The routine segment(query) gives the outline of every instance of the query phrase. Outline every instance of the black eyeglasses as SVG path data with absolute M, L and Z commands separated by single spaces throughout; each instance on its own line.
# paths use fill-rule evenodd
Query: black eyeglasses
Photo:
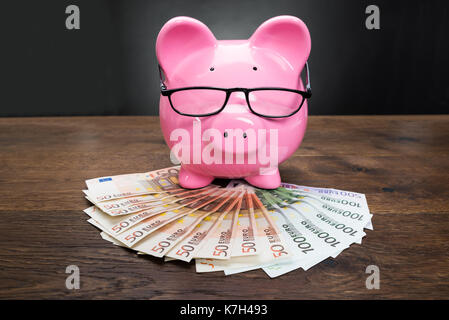
M 311 89 L 308 63 L 306 61 L 306 91 L 275 87 L 243 88 L 222 88 L 202 86 L 175 88 L 177 89 L 168 89 L 165 85 L 162 71 L 159 65 L 160 84 L 161 94 L 168 97 L 171 106 L 174 111 L 183 116 L 200 117 L 204 117 L 214 115 L 220 113 L 225 107 L 232 92 L 243 92 L 245 96 L 247 104 L 252 113 L 262 117 L 275 118 L 283 118 L 291 116 L 298 112 L 306 99 L 310 98 L 312 94 Z

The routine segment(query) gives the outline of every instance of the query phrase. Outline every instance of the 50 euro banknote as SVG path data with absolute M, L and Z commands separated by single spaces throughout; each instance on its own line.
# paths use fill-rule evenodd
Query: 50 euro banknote
M 174 258 L 188 262 L 197 255 L 209 255 L 211 254 L 226 255 L 229 248 L 224 244 L 213 245 L 216 243 L 216 230 L 220 227 L 225 216 L 236 206 L 239 201 L 240 192 L 229 191 L 224 197 L 224 198 L 216 207 L 204 208 L 204 210 L 209 211 L 209 214 L 201 220 L 185 238 L 180 240 L 166 255 L 166 257 Z
M 157 221 L 162 222 L 161 217 L 163 216 L 165 220 L 179 215 L 181 208 L 188 206 L 199 199 L 206 198 L 214 189 L 203 190 L 194 194 L 185 195 L 178 197 L 171 196 L 165 198 L 161 201 L 151 203 L 151 206 L 147 209 L 139 212 L 126 215 L 112 216 L 105 213 L 97 206 L 85 210 L 86 213 L 104 226 L 108 232 L 114 235 L 118 235 L 129 229 L 130 229 L 142 222 L 147 222 L 152 218 L 157 219 Z
M 215 259 L 211 260 L 202 259 L 198 259 L 197 264 L 200 268 L 198 272 L 202 271 L 204 272 L 213 271 L 206 268 L 212 265 L 214 270 L 222 269 L 227 274 L 252 270 L 274 263 L 278 261 L 288 260 L 292 258 L 292 253 L 290 249 L 286 244 L 284 237 L 279 230 L 266 209 L 251 188 L 247 188 L 247 194 L 249 195 L 250 203 L 254 204 L 254 208 L 255 223 L 257 235 L 260 239 L 260 244 L 259 251 L 256 255 L 232 257 L 230 260 L 219 260 Z
M 208 191 L 217 187 L 215 186 L 209 186 L 204 188 L 192 190 L 178 189 L 173 189 L 158 193 L 148 194 L 136 196 L 132 196 L 99 202 L 94 200 L 93 197 L 88 190 L 83 190 L 87 199 L 101 210 L 111 216 L 120 216 L 127 215 L 149 209 L 157 206 L 175 202 L 181 199 L 194 196 Z
M 109 176 L 86 180 L 86 184 L 88 188 L 89 196 L 94 202 L 100 202 L 127 197 L 148 194 L 157 193 L 169 190 L 180 189 L 178 178 L 179 170 L 179 166 L 143 173 L 128 174 L 113 176 Z
M 205 215 L 205 211 L 197 212 L 200 209 L 215 201 L 220 200 L 224 191 L 221 190 L 212 192 L 194 199 L 187 199 L 185 205 L 181 208 L 169 210 L 151 217 L 145 220 L 131 228 L 124 231 L 118 234 L 114 234 L 111 229 L 96 220 L 97 216 L 91 211 L 95 211 L 95 207 L 91 207 L 86 210 L 95 222 L 97 227 L 110 236 L 114 238 L 117 242 L 137 251 L 156 256 L 163 256 L 159 254 L 169 249 L 165 242 L 154 241 L 163 235 L 172 235 L 170 232 L 176 227 L 176 235 L 172 237 L 175 241 L 179 235 L 183 235 L 186 231 L 180 227 L 189 227 L 201 217 Z M 155 231 L 158 232 L 152 236 Z M 175 243 L 173 240 L 170 244 Z

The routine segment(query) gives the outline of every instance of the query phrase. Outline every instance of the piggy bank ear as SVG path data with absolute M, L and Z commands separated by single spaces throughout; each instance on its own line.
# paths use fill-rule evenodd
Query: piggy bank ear
M 250 43 L 252 47 L 271 50 L 277 53 L 287 60 L 288 63 L 293 66 L 295 70 L 299 72 L 303 67 L 309 56 L 311 48 L 311 41 L 309 32 L 305 24 L 299 18 L 292 16 L 279 16 L 270 19 L 261 24 L 250 38 Z
M 162 28 L 158 35 L 156 43 L 156 53 L 158 61 L 164 72 L 169 78 L 172 72 L 181 61 L 190 55 L 197 52 L 202 49 L 209 47 L 213 48 L 216 44 L 217 40 L 207 26 L 198 20 L 188 17 L 175 17 L 168 21 Z

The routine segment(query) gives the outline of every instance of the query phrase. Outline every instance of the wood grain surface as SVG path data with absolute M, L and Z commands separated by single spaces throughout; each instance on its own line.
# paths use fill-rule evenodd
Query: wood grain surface
M 90 204 L 83 198 L 84 179 L 102 176 L 147 171 L 171 166 L 168 149 L 164 142 L 157 117 L 104 117 L 0 118 L 0 299 L 102 299 L 106 298 L 173 299 L 398 299 L 449 299 L 449 115 L 431 116 L 311 116 L 304 142 L 297 152 L 280 167 L 283 181 L 310 186 L 331 187 L 365 193 L 373 216 L 374 231 L 368 231 L 362 245 L 354 245 L 335 259 L 329 259 L 307 271 L 298 270 L 272 280 L 261 270 L 226 277 L 222 273 L 196 274 L 194 263 L 168 262 L 146 256 L 138 256 L 130 250 L 117 247 L 101 239 L 98 230 L 86 222 L 87 216 L 81 211 Z M 76 264 L 81 271 L 81 289 L 72 291 L 65 288 L 66 266 Z M 367 265 L 377 265 L 380 269 L 380 290 L 367 290 L 365 285 Z

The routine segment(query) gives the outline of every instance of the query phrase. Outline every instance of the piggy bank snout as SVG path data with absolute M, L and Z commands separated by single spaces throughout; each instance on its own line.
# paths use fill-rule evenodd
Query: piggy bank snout
M 241 113 L 232 113 L 222 112 L 214 118 L 209 127 L 218 131 L 222 137 L 221 141 L 217 141 L 216 148 L 224 150 L 226 143 L 230 144 L 234 143 L 243 142 L 244 149 L 240 150 L 233 150 L 234 154 L 244 153 L 247 154 L 256 152 L 258 144 L 257 141 L 258 130 L 266 128 L 265 127 L 264 121 L 257 116 L 247 112 Z M 229 153 L 229 150 L 225 151 Z

